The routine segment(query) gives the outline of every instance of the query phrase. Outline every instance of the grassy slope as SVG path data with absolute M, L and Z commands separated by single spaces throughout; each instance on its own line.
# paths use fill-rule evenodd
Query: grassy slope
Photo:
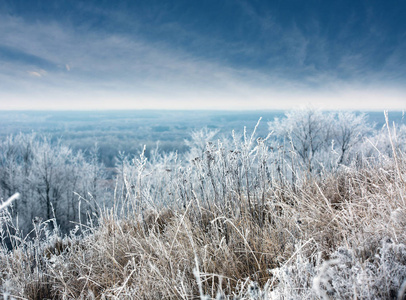
M 91 224 L 77 226 L 85 233 L 81 238 L 73 234 L 62 239 L 56 232 L 49 232 L 45 223 L 36 225 L 36 240 L 22 242 L 14 238 L 20 245 L 10 253 L 3 249 L 0 253 L 0 273 L 2 277 L 2 293 L 20 299 L 66 298 L 113 299 L 206 299 L 214 298 L 271 299 L 377 299 L 402 298 L 406 281 L 406 159 L 400 153 L 394 158 L 386 158 L 375 164 L 365 164 L 360 168 L 344 168 L 317 177 L 304 172 L 294 185 L 288 180 L 272 178 L 264 189 L 251 190 L 243 189 L 241 195 L 226 194 L 226 200 L 208 202 L 192 191 L 183 205 L 168 204 L 157 209 L 147 206 L 137 212 L 130 209 L 140 205 L 131 191 L 112 209 L 104 210 L 97 226 Z M 180 193 L 187 189 L 185 185 L 174 188 Z M 119 213 L 119 207 L 128 209 L 125 214 Z

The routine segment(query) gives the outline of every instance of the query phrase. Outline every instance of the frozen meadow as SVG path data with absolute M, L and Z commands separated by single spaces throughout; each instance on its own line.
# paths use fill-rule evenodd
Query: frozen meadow
M 41 134 L 18 134 L 2 139 L 0 145 L 0 194 L 3 201 L 0 207 L 1 236 L 0 259 L 0 293 L 7 299 L 406 299 L 406 127 L 402 119 L 398 124 L 387 121 L 383 127 L 372 126 L 364 114 L 323 112 L 312 110 L 291 111 L 269 122 L 266 135 L 257 135 L 257 126 L 221 137 L 216 129 L 195 130 L 186 142 L 187 150 L 181 153 L 146 149 L 136 156 L 117 154 L 113 177 L 100 160 L 97 146 L 86 152 L 74 151 L 60 140 L 54 141 Z

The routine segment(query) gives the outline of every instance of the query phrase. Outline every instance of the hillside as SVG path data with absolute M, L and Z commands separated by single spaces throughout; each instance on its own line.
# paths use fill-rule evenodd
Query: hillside
M 172 299 L 405 299 L 406 289 L 406 184 L 405 127 L 388 125 L 381 131 L 368 128 L 363 117 L 352 114 L 328 114 L 311 111 L 300 111 L 269 123 L 270 135 L 260 138 L 245 131 L 241 137 L 233 133 L 231 138 L 215 139 L 215 132 L 204 130 L 195 132 L 188 144 L 189 150 L 183 155 L 153 152 L 148 160 L 143 152 L 139 157 L 119 157 L 115 181 L 103 179 L 103 166 L 89 160 L 59 144 L 55 146 L 33 136 L 28 145 L 34 150 L 32 158 L 19 159 L 26 136 L 20 136 L 20 143 L 2 143 L 2 193 L 8 187 L 11 194 L 19 190 L 22 197 L 0 212 L 2 225 L 0 258 L 1 292 L 6 299 Z M 31 211 L 35 212 L 32 224 L 19 216 L 29 217 Z M 40 207 L 51 209 L 40 215 Z M 14 172 L 5 172 L 12 163 Z M 71 187 L 76 187 L 75 193 L 68 194 Z M 49 190 L 40 178 L 47 179 Z M 15 190 L 10 189 L 13 181 Z

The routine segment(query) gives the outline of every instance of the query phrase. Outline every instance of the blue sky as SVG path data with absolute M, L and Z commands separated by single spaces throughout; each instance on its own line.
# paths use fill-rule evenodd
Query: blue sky
M 393 0 L 381 1 L 302 1 L 281 0 L 277 1 L 212 0 L 158 1 L 152 0 L 142 1 L 0 1 L 0 109 L 238 109 L 286 109 L 309 105 L 326 109 L 406 109 L 406 1 Z

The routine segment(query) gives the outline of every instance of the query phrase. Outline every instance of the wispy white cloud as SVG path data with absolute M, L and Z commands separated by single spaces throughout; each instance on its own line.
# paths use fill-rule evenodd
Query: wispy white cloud
M 277 64 L 277 56 L 274 60 L 275 66 L 269 70 L 241 65 L 233 65 L 214 56 L 201 56 L 162 41 L 150 41 L 136 34 L 124 34 L 88 31 L 79 32 L 74 28 L 54 22 L 40 22 L 30 23 L 22 18 L 6 16 L 0 19 L 0 35 L 4 45 L 15 48 L 50 62 L 49 69 L 37 69 L 20 62 L 6 62 L 0 72 L 0 109 L 20 109 L 29 108 L 42 109 L 143 108 L 190 109 L 194 108 L 211 109 L 258 109 L 287 108 L 309 103 L 327 108 L 368 108 L 389 106 L 401 108 L 405 94 L 405 89 L 384 86 L 374 90 L 363 81 L 353 79 L 349 82 L 339 76 L 335 70 L 318 70 L 314 64 L 308 61 L 311 41 L 296 24 L 285 32 L 280 45 L 266 45 L 274 49 L 287 50 L 293 63 L 291 67 Z M 363 58 L 355 55 L 342 58 L 339 67 L 353 73 L 364 69 L 357 65 Z M 195 36 L 196 44 L 209 44 L 229 48 L 216 38 Z M 266 30 L 283 31 L 269 18 L 258 17 L 265 34 Z M 326 60 L 326 43 L 322 36 L 315 36 L 322 59 Z M 254 55 L 258 50 L 251 46 L 237 43 L 240 52 Z M 193 33 L 184 28 L 179 33 L 192 38 Z M 296 79 L 291 73 L 294 68 L 299 69 Z M 179 28 L 176 23 L 164 30 Z M 385 103 L 377 99 L 377 95 L 385 98 Z M 363 72 L 362 77 L 374 78 Z
M 39 70 L 37 71 L 27 71 L 28 74 L 34 77 L 38 77 L 40 78 L 46 75 L 48 73 L 44 70 Z

